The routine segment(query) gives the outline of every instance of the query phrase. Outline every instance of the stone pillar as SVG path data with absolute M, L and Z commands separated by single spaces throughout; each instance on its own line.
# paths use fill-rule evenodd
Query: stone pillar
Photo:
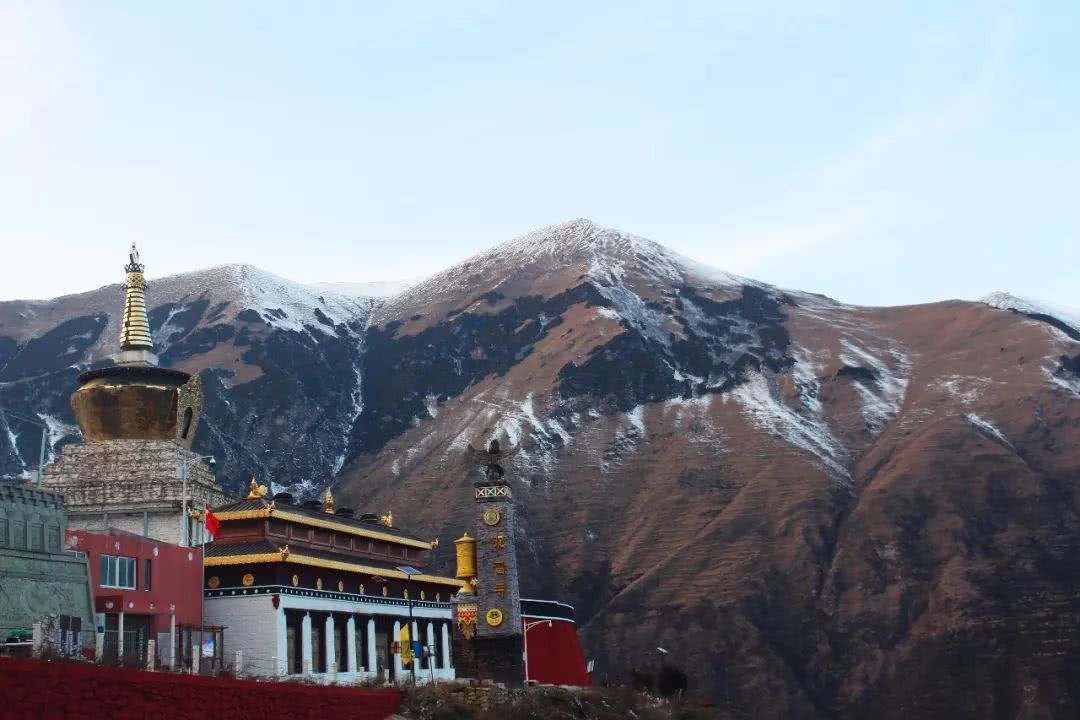
M 437 666 L 435 652 L 437 652 L 435 641 L 434 623 L 428 622 L 426 630 L 425 647 L 430 648 L 432 654 L 427 657 L 427 668 L 436 668 Z
M 274 666 L 271 671 L 271 675 L 284 676 L 288 673 L 288 647 L 287 620 L 284 606 L 279 606 L 276 612 L 276 630 L 275 657 Z
M 327 673 L 336 677 L 337 669 L 335 626 L 334 618 L 332 613 L 327 615 L 325 623 L 325 665 Z
M 400 653 L 393 655 L 394 680 L 395 684 L 400 683 L 402 679 L 402 671 L 403 671 Z M 393 625 L 392 633 L 393 631 L 392 641 L 396 642 L 400 640 L 400 635 L 401 625 L 400 621 L 395 621 Z
M 119 663 L 122 663 L 124 658 L 124 622 L 125 614 L 123 610 L 119 611 L 118 621 L 117 658 Z
M 442 669 L 448 669 L 451 667 L 450 656 L 450 640 L 448 626 L 445 622 L 441 624 L 441 661 L 439 667 Z
M 348 673 L 357 673 L 356 650 L 356 629 L 355 618 L 350 615 L 346 625 L 347 668 Z
M 312 662 L 312 622 L 310 613 L 305 612 L 303 617 L 301 631 L 302 665 L 302 672 L 309 674 L 313 673 Z
M 377 672 L 377 663 L 375 622 L 374 618 L 369 618 L 367 622 L 366 642 L 367 646 L 367 663 L 366 670 L 369 672 Z

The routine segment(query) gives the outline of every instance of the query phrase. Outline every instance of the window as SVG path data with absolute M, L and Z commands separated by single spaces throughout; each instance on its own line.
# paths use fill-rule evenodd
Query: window
M 40 551 L 44 549 L 44 525 L 37 523 L 31 523 L 31 549 Z
M 193 409 L 189 407 L 185 409 L 182 420 L 181 429 L 181 439 L 186 439 L 188 438 L 193 418 Z
M 287 524 L 283 521 L 271 519 L 269 522 L 269 533 L 277 535 L 286 535 L 288 529 Z
M 100 581 L 101 587 L 108 587 L 130 589 L 136 589 L 136 558 L 127 557 L 103 555 L 99 559 Z
M 85 560 L 87 557 L 87 553 L 83 551 L 73 550 L 69 550 L 68 552 L 75 556 L 77 559 L 81 559 Z
M 26 549 L 26 521 L 16 520 L 13 523 L 13 531 L 12 546 L 17 549 Z
M 59 527 L 50 525 L 48 529 L 48 552 L 60 552 L 60 532 Z
M 144 590 L 149 592 L 152 588 L 151 583 L 151 559 L 147 558 L 144 561 Z
M 9 540 L 8 520 L 5 518 L 0 518 L 0 547 L 7 547 Z

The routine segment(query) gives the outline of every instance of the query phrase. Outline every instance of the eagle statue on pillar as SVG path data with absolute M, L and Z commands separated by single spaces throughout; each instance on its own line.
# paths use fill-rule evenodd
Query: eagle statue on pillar
M 504 452 L 498 439 L 492 439 L 489 443 L 486 451 L 477 449 L 469 442 L 466 453 L 470 463 L 484 466 L 485 482 L 501 482 L 505 474 L 502 463 L 510 458 L 520 450 L 520 444 Z

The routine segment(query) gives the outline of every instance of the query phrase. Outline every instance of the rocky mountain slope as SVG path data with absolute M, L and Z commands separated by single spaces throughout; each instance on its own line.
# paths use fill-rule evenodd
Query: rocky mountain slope
M 518 541 L 524 593 L 574 602 L 584 642 L 602 676 L 655 664 L 657 644 L 689 672 L 696 691 L 720 698 L 731 717 L 1061 717 L 1076 714 L 1080 693 L 1075 670 L 1080 648 L 1080 570 L 1072 566 L 1080 531 L 1080 328 L 1066 315 L 1006 296 L 896 308 L 858 308 L 704 268 L 647 240 L 577 221 L 542 229 L 489 250 L 385 300 L 370 302 L 308 290 L 245 268 L 207 271 L 212 280 L 180 275 L 151 284 L 152 324 L 165 343 L 165 362 L 202 372 L 214 394 L 203 449 L 230 453 L 225 473 L 238 480 L 253 469 L 281 484 L 327 479 L 335 469 L 338 502 L 373 511 L 391 510 L 404 526 L 449 540 L 459 535 L 472 508 L 464 448 L 498 435 L 521 447 L 510 470 L 523 518 Z M 60 438 L 75 372 L 70 363 L 94 363 L 113 334 L 120 291 L 107 289 L 41 304 L 0 303 L 0 404 L 15 402 L 24 414 L 45 406 Z M 34 433 L 9 433 L 20 453 L 12 454 L 0 426 L 0 447 L 10 474 L 34 463 Z M 453 544 L 444 542 L 440 561 L 449 568 Z

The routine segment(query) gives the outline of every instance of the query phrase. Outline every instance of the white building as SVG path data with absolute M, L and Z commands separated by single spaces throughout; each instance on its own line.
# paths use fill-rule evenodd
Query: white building
M 355 517 L 347 510 L 334 511 L 329 492 L 326 506 L 296 506 L 285 493 L 267 503 L 255 487 L 247 499 L 214 509 L 222 525 L 218 538 L 207 549 L 204 583 L 204 625 L 224 626 L 224 655 L 227 661 L 239 652 L 241 673 L 279 677 L 313 677 L 339 683 L 373 679 L 398 683 L 409 679 L 414 669 L 417 682 L 454 679 L 455 675 L 451 653 L 452 610 L 449 602 L 462 583 L 454 578 L 429 575 L 420 570 L 435 543 L 422 540 L 391 526 L 391 518 Z M 394 652 L 403 626 L 411 626 L 410 640 L 419 640 L 422 650 L 412 669 L 402 665 L 402 655 Z

